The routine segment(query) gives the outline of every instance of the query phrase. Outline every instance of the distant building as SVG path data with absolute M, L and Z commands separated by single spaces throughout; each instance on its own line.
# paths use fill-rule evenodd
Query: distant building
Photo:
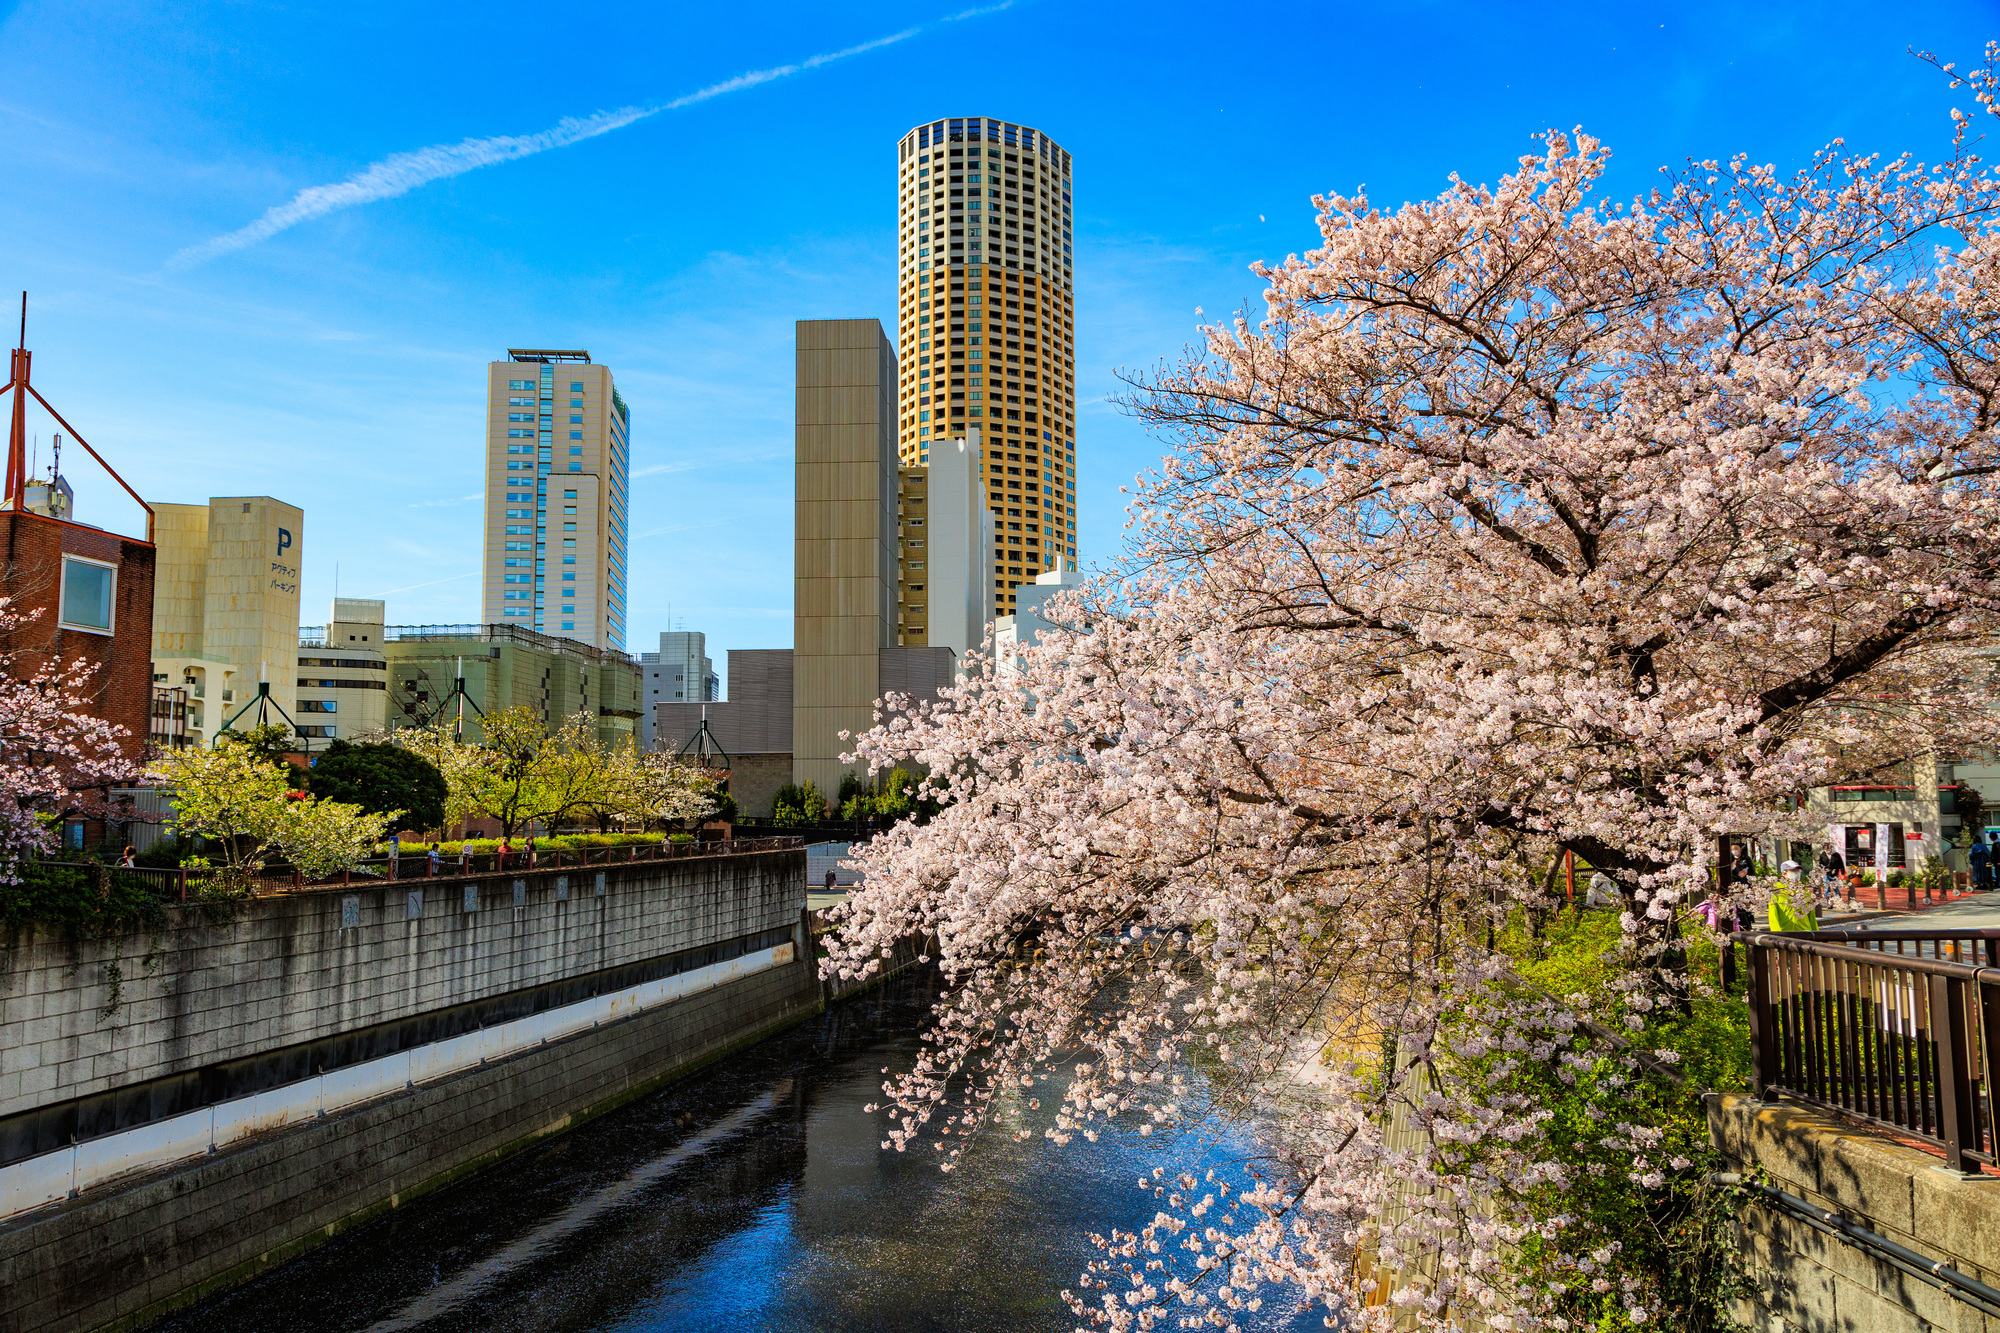
M 966 439 L 994 519 L 992 590 L 1001 613 L 1013 608 L 1019 587 L 1047 569 L 1076 569 L 1074 335 L 1071 156 L 1043 133 L 1017 123 L 977 116 L 939 120 L 909 129 L 898 143 L 899 251 L 899 321 L 904 346 L 895 437 L 904 466 L 926 462 L 938 440 Z
M 984 567 L 987 551 L 995 539 L 995 520 L 986 506 L 977 453 L 962 439 L 940 441 L 921 465 L 899 467 L 898 619 L 896 641 L 903 646 L 946 646 L 958 655 L 981 648 L 992 619 L 993 594 Z
M 595 718 L 598 739 L 608 746 L 637 742 L 642 688 L 639 665 L 625 654 L 579 641 L 537 634 L 516 624 L 387 626 L 382 633 L 388 666 L 387 715 L 392 730 L 464 717 L 464 738 L 477 742 L 486 738 L 480 716 L 518 705 L 531 709 L 551 731 L 580 710 Z M 463 696 L 458 693 L 458 680 L 464 680 Z
M 303 510 L 268 496 L 217 497 L 204 504 L 155 505 L 157 556 L 153 573 L 152 650 L 154 685 L 187 691 L 185 731 L 189 745 L 208 745 L 225 725 L 243 731 L 258 723 L 259 681 L 269 684 L 269 701 L 297 723 L 297 646 L 303 542 Z M 262 720 L 283 721 L 273 709 Z
M 1033 583 L 1020 585 L 1015 615 L 999 618 L 995 628 L 995 658 L 1003 670 L 1013 670 L 1017 663 L 1019 651 L 1037 643 L 1043 632 L 1051 628 L 1051 623 L 1044 614 L 1044 608 L 1051 597 L 1061 592 L 1082 586 L 1082 575 L 1067 571 L 1049 570 L 1038 576 Z
M 67 505 L 49 506 L 50 483 L 29 479 L 22 493 L 0 502 L 0 592 L 14 615 L 37 613 L 0 637 L 0 649 L 17 677 L 83 660 L 96 668 L 90 684 L 89 713 L 126 729 L 125 753 L 134 760 L 142 756 L 153 730 L 173 726 L 172 711 L 156 725 L 150 635 L 153 607 L 156 548 L 152 543 L 74 521 Z M 67 497 L 67 483 L 58 483 L 54 493 Z M 171 698 L 161 704 L 171 711 Z
M 581 350 L 510 349 L 508 359 L 489 364 L 485 530 L 482 601 L 484 621 L 578 640 L 613 651 L 623 649 L 627 632 L 629 509 L 629 412 L 607 369 Z
M 300 628 L 298 642 L 297 718 L 300 731 L 315 738 L 350 740 L 386 729 L 388 722 L 387 699 L 387 660 L 384 642 L 386 605 L 382 600 L 335 598 L 327 625 Z
M 970 596 L 941 620 L 926 614 L 924 642 L 900 641 L 898 593 L 911 597 L 899 545 L 922 531 L 926 564 L 948 530 L 953 544 L 966 544 L 969 465 L 952 481 L 950 460 L 900 468 L 895 459 L 894 410 L 895 354 L 877 320 L 800 321 L 796 355 L 794 648 L 730 653 L 729 700 L 721 703 L 658 703 L 654 748 L 678 753 L 707 721 L 710 734 L 732 760 L 730 789 L 744 815 L 767 816 L 780 778 L 836 793 L 853 736 L 873 726 L 876 701 L 888 694 L 931 698 L 953 681 L 957 658 L 975 618 Z M 984 587 L 977 594 L 982 635 Z M 932 528 L 931 508 L 947 520 Z
M 720 699 L 720 679 L 714 671 L 712 660 L 705 655 L 705 633 L 693 631 L 670 631 L 659 634 L 659 651 L 640 654 L 644 689 L 640 722 L 641 749 L 653 749 L 655 706 L 663 702 L 712 702 Z
M 72 686 L 83 682 L 71 672 L 79 663 L 91 671 L 78 708 L 123 730 L 121 749 L 127 760 L 140 762 L 157 734 L 171 738 L 180 721 L 173 692 L 155 690 L 150 638 L 153 616 L 156 523 L 154 511 L 91 449 L 92 458 L 148 513 L 146 539 L 131 538 L 75 520 L 73 488 L 58 472 L 62 436 L 53 436 L 48 477 L 31 476 L 26 424 L 30 395 L 55 414 L 31 383 L 32 351 L 23 345 L 12 350 L 8 387 L 12 397 L 4 489 L 0 489 L 0 593 L 17 622 L 0 635 L 0 650 L 10 674 L 21 680 L 46 672 L 63 675 Z M 74 807 L 60 811 L 62 847 L 76 850 L 121 831 Z M 26 295 L 22 299 L 22 328 L 25 335 Z M 77 792 L 80 806 L 90 795 Z

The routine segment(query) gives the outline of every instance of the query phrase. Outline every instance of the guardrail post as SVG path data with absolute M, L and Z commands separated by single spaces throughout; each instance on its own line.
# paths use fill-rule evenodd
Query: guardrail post
M 1978 1092 L 1983 1088 L 1985 1095 L 1984 1134 L 1986 1151 L 1990 1154 L 2000 1153 L 2000 1086 L 1996 1086 L 1996 1075 L 2000 1075 L 2000 983 L 1981 976 L 1975 982 L 1979 999 L 1981 1037 L 1979 1066 L 1974 1072 L 1974 1095 L 1972 1099 L 1975 1112 L 1979 1107 Z M 1974 1133 L 1974 1146 L 1979 1146 L 1980 1135 Z M 1986 943 L 1992 948 L 1996 942 L 1989 939 Z
M 1746 936 L 1744 943 L 1747 966 L 1747 1001 L 1752 1062 L 1751 1093 L 1758 1100 L 1766 1100 L 1776 1074 L 1776 1035 L 1770 997 L 1770 966 L 1768 950 Z
M 1967 1153 L 1976 1150 L 1978 1136 L 1972 1094 L 1971 1049 L 1967 1019 L 1965 982 L 1962 978 L 1933 975 L 1930 980 L 1931 1028 L 1936 1047 L 1937 1098 L 1941 1134 L 1949 1169 L 1970 1174 L 1979 1172 L 1978 1161 Z

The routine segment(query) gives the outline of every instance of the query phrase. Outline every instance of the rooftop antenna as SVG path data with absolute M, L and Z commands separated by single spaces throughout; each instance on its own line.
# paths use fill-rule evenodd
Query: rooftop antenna
M 5 482 L 6 501 L 17 511 L 24 509 L 25 465 L 24 451 L 26 394 L 28 390 L 30 355 L 25 347 L 25 326 L 27 307 L 27 293 L 22 291 L 19 339 L 11 357 L 10 384 L 14 399 L 12 411 Z
M 438 703 L 436 712 L 431 715 L 431 722 L 436 722 L 444 717 L 448 708 L 456 706 L 454 722 L 454 740 L 463 741 L 466 718 L 466 706 L 470 705 L 475 715 L 483 719 L 485 715 L 482 708 L 471 697 L 466 687 L 462 655 L 455 657 L 455 675 L 453 688 L 446 698 Z
M 12 351 L 9 387 L 14 397 L 8 441 L 4 503 L 17 512 L 24 511 L 28 464 L 25 412 L 27 396 L 32 395 L 58 424 L 71 435 L 147 514 L 145 540 L 151 545 L 155 537 L 155 512 L 30 383 L 31 355 L 24 345 L 28 294 L 23 290 L 17 347 Z
M 274 709 L 293 734 L 301 739 L 301 753 L 310 755 L 310 740 L 299 731 L 298 725 L 271 694 L 268 676 L 268 662 L 260 660 L 257 694 L 226 719 L 213 738 L 212 745 L 220 745 L 224 735 L 234 731 L 236 722 L 252 709 L 257 709 L 252 727 L 261 726 L 270 722 L 270 713 Z

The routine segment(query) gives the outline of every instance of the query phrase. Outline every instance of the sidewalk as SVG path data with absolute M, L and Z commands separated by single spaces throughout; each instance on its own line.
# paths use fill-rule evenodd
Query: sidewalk
M 1821 919 L 1824 927 L 1861 923 L 1887 927 L 1895 924 L 1914 929 L 1961 929 L 2000 928 L 2000 892 L 1984 890 L 1943 903 L 1911 910 L 1893 909 L 1884 912 L 1870 907 L 1853 911 L 1827 912 Z

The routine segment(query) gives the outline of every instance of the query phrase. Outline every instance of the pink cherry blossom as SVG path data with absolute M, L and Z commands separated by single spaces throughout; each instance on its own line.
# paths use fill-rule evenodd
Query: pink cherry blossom
M 1202 354 L 1135 390 L 1131 404 L 1173 447 L 1138 489 L 1120 567 L 1052 604 L 1061 628 L 1001 670 L 980 659 L 937 703 L 889 700 L 854 750 L 872 768 L 921 767 L 942 813 L 869 843 L 825 968 L 843 978 L 868 971 L 911 934 L 929 935 L 949 986 L 917 1068 L 885 1085 L 886 1146 L 933 1144 L 946 1167 L 1036 1092 L 1061 1099 L 1051 1138 L 1092 1140 L 1111 1124 L 1233 1114 L 1257 1133 L 1270 1165 L 1240 1186 L 1163 1176 L 1153 1225 L 1101 1238 L 1103 1256 L 1070 1297 L 1079 1318 L 1116 1329 L 1230 1325 L 1272 1286 L 1303 1293 L 1359 1329 L 1460 1327 L 1468 1309 L 1493 1328 L 1560 1328 L 1561 1292 L 1525 1280 L 1511 1258 L 1530 1235 L 1564 1245 L 1573 1290 L 1615 1293 L 1635 1322 L 1659 1317 L 1647 1280 L 1620 1267 L 1616 1244 L 1524 1202 L 1581 1169 L 1550 1151 L 1544 1109 L 1508 1092 L 1500 1069 L 1539 1061 L 1571 1079 L 1607 1053 L 1568 999 L 1528 991 L 1491 947 L 1489 924 L 1524 906 L 1545 908 L 1562 849 L 1615 877 L 1627 898 L 1619 1020 L 1640 1035 L 1683 994 L 1669 946 L 1707 887 L 1718 834 L 1811 838 L 1795 809 L 1805 789 L 1883 771 L 1944 741 L 1954 750 L 2000 742 L 1987 700 L 2000 572 L 2000 175 L 1972 155 L 1963 119 L 1939 162 L 1852 156 L 1836 143 L 1793 177 L 1742 160 L 1694 162 L 1632 201 L 1596 196 L 1609 151 L 1587 135 L 1554 133 L 1509 176 L 1386 211 L 1364 196 L 1319 198 L 1320 248 L 1268 268 L 1263 312 L 1205 330 Z M 1660 1131 L 1637 1120 L 1603 1126 L 1636 1191 L 1663 1183 Z M 1972 82 L 1992 108 L 1993 52 Z
M 41 652 L 18 651 L 0 655 L 6 670 L 0 677 L 0 882 L 14 882 L 20 859 L 56 850 L 61 815 L 102 811 L 105 788 L 135 778 L 139 766 L 126 758 L 122 748 L 128 730 L 96 715 L 95 669 L 85 658 L 64 664 Z M 0 598 L 0 638 L 14 638 L 44 612 L 16 612 L 7 598 Z

